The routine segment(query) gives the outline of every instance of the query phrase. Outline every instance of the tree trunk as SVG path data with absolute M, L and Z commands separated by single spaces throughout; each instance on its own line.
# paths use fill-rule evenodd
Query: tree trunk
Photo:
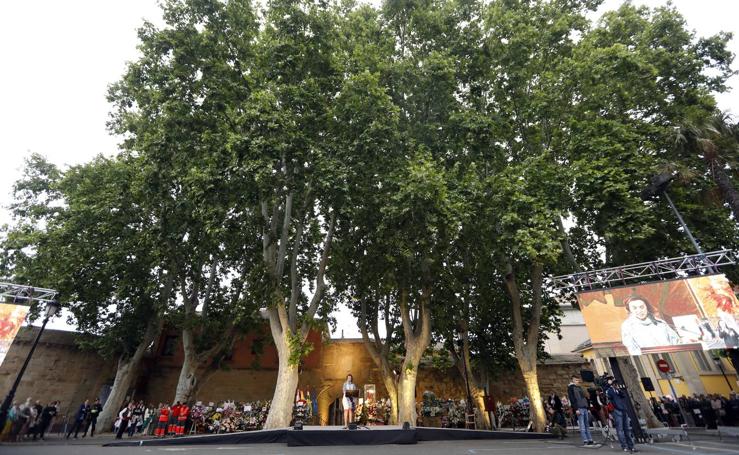
M 627 357 L 617 357 L 617 361 L 620 369 L 624 383 L 633 401 L 638 404 L 639 410 L 636 415 L 640 414 L 645 418 L 648 428 L 662 428 L 663 426 L 659 419 L 654 414 L 651 404 L 643 392 L 641 386 L 641 382 L 637 370 Z
M 123 407 L 125 399 L 130 388 L 136 379 L 140 365 L 146 350 L 161 332 L 162 326 L 162 321 L 158 318 L 153 318 L 149 323 L 142 339 L 136 350 L 132 356 L 127 358 L 123 356 L 119 359 L 117 371 L 112 388 L 101 413 L 98 419 L 98 424 L 103 431 L 108 431 L 116 418 L 119 410 Z
M 376 351 L 372 351 L 373 346 L 370 345 L 371 341 L 365 339 L 365 346 L 371 357 L 379 369 L 385 387 L 389 398 L 391 402 L 391 413 L 389 421 L 389 424 L 394 425 L 398 424 L 398 387 L 395 381 L 395 378 L 386 358 L 378 358 L 382 354 L 375 355 Z
M 186 403 L 190 402 L 194 397 L 194 393 L 198 385 L 199 376 L 198 372 L 200 365 L 194 342 L 194 335 L 192 329 L 186 327 L 182 329 L 182 341 L 184 357 L 179 377 L 173 402 Z
M 482 422 L 476 422 L 484 429 L 491 429 L 490 415 L 485 410 L 484 391 L 479 387 L 480 381 L 478 381 L 473 371 L 470 352 L 469 335 L 469 329 L 466 319 L 459 323 L 458 331 L 462 341 L 462 352 L 459 354 L 452 348 L 451 353 L 463 378 L 466 376 L 468 379 L 473 405 L 479 409 Z M 468 312 L 465 311 L 464 318 L 468 318 Z M 464 363 L 459 355 L 464 356 Z
M 398 396 L 397 387 L 394 374 L 388 358 L 390 351 L 389 343 L 392 336 L 392 329 L 391 325 L 387 320 L 390 314 L 386 312 L 386 338 L 385 343 L 381 341 L 377 325 L 377 312 L 373 315 L 373 319 L 371 324 L 374 340 L 369 339 L 367 319 L 368 319 L 366 302 L 364 300 L 361 305 L 359 324 L 360 329 L 365 348 L 375 364 L 379 368 L 381 376 L 389 397 L 391 404 L 391 415 L 388 423 L 395 426 L 398 422 L 398 404 L 397 400 Z
M 485 410 L 485 402 L 484 398 L 485 394 L 483 389 L 479 388 L 475 382 L 471 380 L 470 384 L 471 392 L 475 405 L 479 409 L 482 420 L 478 426 L 483 429 L 488 430 L 492 429 L 490 419 L 490 415 Z
M 287 339 L 283 336 L 274 341 L 283 345 L 278 347 L 279 359 L 278 374 L 274 392 L 268 416 L 263 429 L 271 429 L 286 428 L 290 426 L 295 397 L 299 379 L 298 366 L 289 364 L 290 355 Z
M 408 301 L 408 290 L 401 291 L 400 306 L 401 320 L 403 327 L 405 339 L 405 357 L 400 375 L 398 390 L 398 423 L 404 424 L 406 422 L 415 427 L 417 416 L 415 394 L 418 368 L 424 352 L 431 342 L 431 321 L 428 307 L 431 291 L 429 287 L 422 289 L 418 307 L 418 316 L 415 322 L 411 319 Z
M 404 365 L 400 377 L 398 388 L 398 423 L 402 424 L 406 422 L 415 427 L 417 419 L 416 400 L 416 390 L 417 371 L 418 365 L 409 361 L 408 365 Z
M 193 354 L 185 354 L 179 377 L 173 402 L 188 403 L 193 400 L 195 392 L 199 384 L 199 380 L 197 356 Z
M 184 357 L 176 389 L 175 397 L 173 402 L 188 403 L 195 401 L 198 392 L 205 381 L 218 370 L 219 366 L 212 360 L 222 353 L 224 348 L 232 344 L 234 337 L 235 330 L 232 325 L 222 334 L 220 339 L 207 351 L 197 352 L 194 340 L 195 335 L 191 328 L 183 328 L 182 335 Z
M 545 430 L 546 422 L 546 416 L 540 391 L 538 381 L 537 369 L 535 363 L 532 368 L 525 368 L 522 362 L 518 362 L 521 366 L 523 375 L 527 390 L 530 402 L 531 414 L 531 419 L 533 423 L 534 430 L 538 432 L 542 432 Z
M 537 360 L 539 333 L 542 310 L 542 294 L 543 264 L 535 262 L 531 268 L 531 288 L 532 292 L 531 303 L 532 307 L 528 330 L 525 336 L 522 314 L 522 305 L 521 296 L 511 262 L 507 262 L 506 266 L 507 270 L 503 280 L 512 303 L 513 329 L 513 339 L 514 349 L 529 395 L 531 411 L 531 418 L 535 431 L 543 432 L 546 425 L 546 417 L 538 384 L 537 367 Z
M 398 425 L 398 415 L 399 409 L 398 398 L 398 394 L 397 387 L 393 379 L 391 382 L 392 386 L 390 389 L 386 381 L 385 383 L 389 399 L 391 402 L 391 412 L 389 420 L 390 425 Z
M 122 356 L 119 360 L 114 382 L 109 395 L 102 411 L 98 419 L 97 425 L 103 431 L 109 431 L 116 417 L 118 412 L 124 405 L 124 401 L 130 388 L 137 376 L 140 360 L 136 361 L 133 357 L 124 359 Z

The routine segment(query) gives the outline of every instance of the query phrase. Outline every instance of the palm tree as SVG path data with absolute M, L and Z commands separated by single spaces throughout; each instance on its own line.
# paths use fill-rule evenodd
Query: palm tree
M 722 197 L 732 211 L 736 220 L 739 220 L 739 191 L 735 188 L 732 177 L 736 172 L 738 164 L 737 159 L 739 155 L 739 123 L 734 122 L 728 114 L 720 111 L 716 111 L 701 124 L 687 122 L 679 128 L 676 139 L 676 147 L 678 154 L 682 157 L 690 159 L 699 158 L 707 165 L 708 170 Z

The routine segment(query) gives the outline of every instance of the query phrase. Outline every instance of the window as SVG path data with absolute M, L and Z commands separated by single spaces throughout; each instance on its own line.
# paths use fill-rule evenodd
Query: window
M 165 339 L 163 345 L 162 352 L 162 356 L 173 356 L 175 352 L 177 344 L 177 336 L 168 335 Z
M 701 371 L 713 371 L 713 361 L 707 358 L 706 354 L 702 351 L 694 351 L 691 353 L 696 363 Z

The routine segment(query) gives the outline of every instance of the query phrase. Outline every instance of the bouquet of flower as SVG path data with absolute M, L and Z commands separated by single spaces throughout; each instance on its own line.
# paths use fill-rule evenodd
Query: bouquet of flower
M 453 428 L 457 428 L 463 425 L 465 421 L 465 404 L 463 399 L 457 402 L 451 399 L 447 401 L 447 412 L 448 422 L 449 426 Z

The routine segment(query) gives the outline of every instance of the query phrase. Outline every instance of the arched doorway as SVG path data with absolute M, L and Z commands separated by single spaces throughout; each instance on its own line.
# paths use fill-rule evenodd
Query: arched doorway
M 328 425 L 334 425 L 338 426 L 340 425 L 344 425 L 343 418 L 343 409 L 341 401 L 338 397 L 330 404 L 328 414 Z

